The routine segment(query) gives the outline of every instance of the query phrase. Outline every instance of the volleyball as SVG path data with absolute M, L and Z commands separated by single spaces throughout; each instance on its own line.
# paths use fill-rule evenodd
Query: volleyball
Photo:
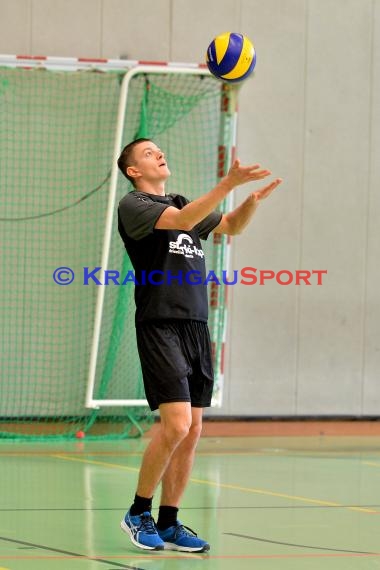
M 250 39 L 244 34 L 228 32 L 220 35 L 214 38 L 208 47 L 206 57 L 206 61 L 209 71 L 216 77 L 224 81 L 233 83 L 245 80 L 252 72 L 256 63 L 256 54 L 254 46 Z
M 207 49 L 206 60 L 207 66 L 212 74 L 219 79 L 232 83 L 236 83 L 245 79 L 252 73 L 256 64 L 256 53 L 253 44 L 249 38 L 243 34 L 239 34 L 231 32 L 227 32 L 213 39 Z

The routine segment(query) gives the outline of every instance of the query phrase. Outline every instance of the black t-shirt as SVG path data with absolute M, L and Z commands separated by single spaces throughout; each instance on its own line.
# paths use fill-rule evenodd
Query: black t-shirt
M 171 205 L 181 210 L 189 201 L 183 196 L 176 194 L 160 196 L 133 190 L 120 201 L 118 211 L 118 225 L 120 234 L 133 266 L 136 282 L 135 288 L 136 322 L 164 319 L 186 319 L 207 321 L 208 311 L 207 286 L 203 284 L 206 277 L 205 261 L 200 239 L 207 239 L 208 235 L 220 222 L 222 214 L 214 211 L 190 231 L 155 229 L 155 224 L 164 210 Z M 201 280 L 202 284 L 197 283 Z

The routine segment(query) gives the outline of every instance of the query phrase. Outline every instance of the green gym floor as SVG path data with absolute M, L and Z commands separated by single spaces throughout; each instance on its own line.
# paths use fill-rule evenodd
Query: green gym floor
M 202 437 L 190 483 L 180 513 L 180 520 L 210 542 L 211 550 L 206 555 L 169 552 L 146 553 L 135 548 L 119 527 L 120 520 L 129 506 L 134 492 L 141 456 L 148 438 L 112 442 L 82 441 L 63 443 L 0 443 L 0 570 L 112 570 L 118 568 L 141 570 L 227 570 L 286 570 L 363 570 L 380 568 L 380 437 L 348 437 L 311 436 L 307 437 Z

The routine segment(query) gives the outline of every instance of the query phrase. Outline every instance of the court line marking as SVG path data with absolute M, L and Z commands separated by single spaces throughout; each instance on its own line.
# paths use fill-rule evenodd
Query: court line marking
M 273 540 L 252 536 L 228 532 L 224 532 L 223 534 L 226 535 L 252 540 L 259 542 L 284 546 L 289 546 L 293 548 L 300 548 L 318 550 L 336 552 L 353 554 L 378 555 L 378 553 L 371 552 L 365 551 L 352 551 L 347 549 L 316 546 L 310 545 L 305 545 L 285 542 Z
M 0 452 L 0 457 L 51 457 L 52 454 L 70 453 L 72 455 L 82 455 L 99 457 L 140 457 L 145 454 L 145 450 L 141 451 L 89 451 L 43 451 L 39 452 L 27 451 L 28 452 L 16 451 Z M 198 451 L 196 456 L 209 456 L 240 455 L 250 457 L 254 456 L 261 457 L 283 457 L 283 455 L 288 455 L 292 460 L 294 456 L 286 451 L 275 451 L 271 452 L 267 451 L 235 451 L 231 449 L 226 451 Z M 303 455 L 297 455 L 297 457 L 306 457 Z
M 252 559 L 287 559 L 310 558 L 375 558 L 380 557 L 380 553 L 362 554 L 349 553 L 345 552 L 309 553 L 279 554 L 238 555 L 193 555 L 183 553 L 180 555 L 164 555 L 160 553 L 152 555 L 139 555 L 132 552 L 128 555 L 107 555 L 109 564 L 120 567 L 121 565 L 110 561 L 113 560 L 122 560 L 126 559 L 138 562 L 142 562 L 145 560 L 192 560 L 196 559 L 203 560 L 229 560 Z M 77 559 L 104 562 L 106 562 L 102 556 L 94 556 L 88 557 L 84 555 L 72 556 L 19 556 L 6 555 L 0 556 L 0 560 L 73 560 Z M 136 567 L 123 565 L 122 568 L 134 570 L 143 570 Z
M 342 509 L 352 507 L 356 507 L 372 509 L 376 507 L 380 507 L 380 505 L 349 505 L 342 504 L 337 506 L 313 505 L 266 505 L 244 506 L 239 505 L 229 506 L 215 506 L 211 507 L 207 506 L 197 507 L 186 507 L 182 506 L 180 510 L 200 510 L 204 511 L 209 510 L 219 511 L 224 510 L 285 510 L 291 509 L 295 510 L 326 509 Z M 16 508 L 0 508 L 0 512 L 11 512 L 15 513 L 34 512 L 91 512 L 114 511 L 120 511 L 120 507 L 93 507 L 89 508 L 71 507 L 32 507 L 24 508 L 20 507 Z
M 287 456 L 290 458 L 299 458 L 332 459 L 346 459 L 357 458 L 358 453 L 363 454 L 363 449 L 342 451 L 326 450 L 299 450 L 291 449 L 286 449 L 266 450 L 261 449 L 250 451 L 244 451 L 229 449 L 220 452 L 212 451 L 197 451 L 197 456 L 215 456 L 236 455 L 266 457 L 282 457 Z M 58 454 L 69 453 L 70 455 L 116 457 L 143 456 L 145 449 L 141 451 L 93 451 L 75 450 L 63 451 L 59 450 L 45 451 L 0 451 L 0 459 L 3 457 L 48 457 L 54 454 Z M 380 450 L 368 449 L 367 452 L 371 455 L 380 455 Z
M 286 499 L 320 505 L 323 506 L 340 507 L 349 510 L 366 513 L 367 514 L 380 514 L 380 512 L 372 509 L 361 507 L 347 507 L 340 503 L 311 498 L 259 489 L 230 484 L 195 478 L 190 478 L 190 482 L 214 487 L 234 490 L 267 496 Z M 118 464 L 111 463 L 100 461 L 83 459 L 76 457 L 71 457 L 65 454 L 53 454 L 51 457 L 60 459 L 88 464 L 92 464 L 104 467 L 108 467 L 128 471 L 139 472 L 139 468 L 125 466 Z
M 96 557 L 75 553 L 61 549 L 60 549 L 26 541 L 16 539 L 8 537 L 0 536 L 0 540 L 7 542 L 49 551 L 65 555 L 60 557 L 55 556 L 55 557 L 48 556 L 44 557 L 28 556 L 18 556 L 14 557 L 10 556 L 0 556 L 1 560 L 10 559 L 34 559 L 41 558 L 39 559 L 52 558 L 63 558 L 61 559 L 71 558 L 94 561 L 100 563 L 110 565 L 115 567 L 124 568 L 132 570 L 143 570 L 143 569 L 114 562 L 105 558 L 97 556 Z
M 378 467 L 380 467 L 380 463 L 377 463 L 369 461 L 363 461 L 363 464 L 366 465 L 376 467 L 380 468 Z
M 190 481 L 201 484 L 208 484 L 208 485 L 246 492 L 268 496 L 287 499 L 315 504 L 323 506 L 335 507 L 339 507 L 355 511 L 363 512 L 369 514 L 379 513 L 372 509 L 360 507 L 348 507 L 336 502 L 329 501 L 288 494 L 253 488 L 249 488 L 232 484 L 216 483 L 216 482 L 192 478 Z

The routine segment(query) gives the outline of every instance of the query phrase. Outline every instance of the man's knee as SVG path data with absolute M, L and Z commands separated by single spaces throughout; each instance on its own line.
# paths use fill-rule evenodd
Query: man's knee
M 177 443 L 183 440 L 188 435 L 191 424 L 191 415 L 189 407 L 186 403 L 173 403 L 169 404 L 160 405 L 161 427 L 162 431 L 166 439 L 168 439 Z
M 190 431 L 190 427 L 189 422 L 184 419 L 176 419 L 171 422 L 167 422 L 162 426 L 163 434 L 166 440 L 170 442 L 175 445 L 177 445 L 182 441 L 188 436 Z
M 190 427 L 188 435 L 188 438 L 196 442 L 198 441 L 201 435 L 202 429 L 202 422 L 197 422 L 195 423 L 193 422 Z

